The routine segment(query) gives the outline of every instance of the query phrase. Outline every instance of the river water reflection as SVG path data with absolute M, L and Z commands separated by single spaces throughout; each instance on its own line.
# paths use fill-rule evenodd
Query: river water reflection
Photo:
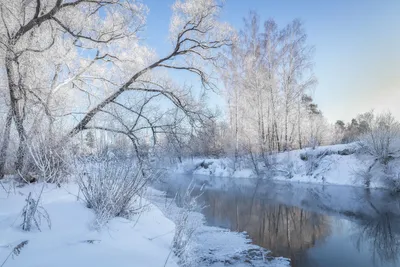
M 400 266 L 400 199 L 385 192 L 379 190 L 367 192 L 362 189 L 354 187 L 275 183 L 263 181 L 198 177 L 176 176 L 169 178 L 166 183 L 158 186 L 172 196 L 185 190 L 191 181 L 197 185 L 197 189 L 193 193 L 197 195 L 201 193 L 200 200 L 205 207 L 202 211 L 205 216 L 207 224 L 230 229 L 234 231 L 244 231 L 248 233 L 254 243 L 272 251 L 272 255 L 290 258 L 292 266 L 299 267 L 352 267 L 356 266 L 369 267 L 375 267 Z

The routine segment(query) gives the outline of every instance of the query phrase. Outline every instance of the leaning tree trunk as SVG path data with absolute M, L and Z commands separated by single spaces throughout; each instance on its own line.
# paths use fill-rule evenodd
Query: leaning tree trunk
M 17 75 L 17 68 L 18 68 L 16 60 L 12 50 L 9 48 L 6 54 L 6 71 L 8 80 L 10 99 L 10 103 L 12 112 L 12 116 L 14 120 L 16 128 L 19 138 L 19 144 L 17 152 L 17 159 L 15 163 L 15 170 L 18 172 L 22 171 L 24 162 L 24 158 L 26 150 L 26 136 L 25 129 L 23 123 L 24 118 L 20 107 L 23 99 L 22 84 L 17 84 L 16 80 L 20 80 Z
M 10 136 L 12 119 L 12 109 L 10 108 L 6 118 L 6 123 L 4 128 L 3 141 L 0 150 L 0 179 L 4 179 L 5 172 L 4 172 L 7 159 L 7 153 L 9 145 L 10 140 Z

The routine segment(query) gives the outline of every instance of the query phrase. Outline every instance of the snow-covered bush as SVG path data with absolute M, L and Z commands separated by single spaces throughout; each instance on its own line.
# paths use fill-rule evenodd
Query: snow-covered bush
M 66 151 L 61 147 L 53 143 L 48 141 L 44 136 L 39 136 L 28 145 L 29 156 L 24 174 L 21 178 L 27 182 L 34 182 L 39 181 L 51 183 L 55 183 L 59 185 L 67 180 L 68 166 L 69 166 L 66 155 Z
M 400 171 L 399 162 L 391 162 L 384 168 L 383 173 L 381 177 L 383 183 L 384 183 L 387 189 L 388 187 L 391 191 L 396 192 L 400 192 Z
M 202 222 L 194 221 L 192 217 L 194 212 L 199 212 L 202 208 L 198 203 L 198 199 L 201 195 L 201 193 L 197 195 L 193 194 L 195 188 L 194 184 L 191 183 L 183 194 L 178 193 L 175 198 L 176 199 L 176 203 L 180 208 L 175 221 L 176 225 L 175 234 L 173 240 L 173 250 L 175 254 L 180 258 L 180 262 L 182 266 L 191 266 L 189 247 L 192 237 L 194 233 L 197 228 Z
M 319 167 L 320 157 L 319 157 L 313 153 L 309 153 L 311 154 L 308 154 L 308 158 L 305 162 L 306 172 L 307 175 L 312 175 L 315 170 Z
M 31 231 L 33 227 L 37 227 L 37 230 L 41 231 L 40 227 L 42 223 L 42 219 L 46 221 L 49 228 L 51 228 L 51 222 L 50 217 L 46 210 L 39 204 L 42 192 L 43 192 L 43 188 L 42 186 L 42 190 L 37 199 L 36 199 L 32 197 L 32 193 L 29 193 L 29 194 L 25 201 L 26 201 L 26 205 L 24 207 L 22 211 L 22 218 L 23 220 L 21 226 L 22 226 L 22 230 L 27 231 Z
M 304 153 L 300 154 L 300 159 L 305 162 L 305 167 L 307 176 L 308 175 L 312 175 L 315 171 L 320 165 L 325 156 L 332 154 L 333 154 L 333 152 L 329 150 L 320 151 L 312 150 L 311 150 Z
M 93 209 L 97 217 L 96 226 L 100 226 L 115 217 L 123 217 L 128 218 L 133 214 L 141 209 L 140 200 L 142 194 L 146 188 L 147 182 L 151 179 L 152 175 L 146 177 L 140 167 L 130 164 L 119 162 L 112 160 L 103 160 L 101 161 L 83 162 L 83 169 L 79 175 L 77 181 L 84 200 L 88 208 Z
M 291 152 L 286 152 L 286 154 L 278 163 L 275 157 L 271 156 L 268 156 L 271 158 L 265 166 L 266 167 L 265 176 L 267 178 L 271 178 L 275 176 L 283 176 L 289 179 L 293 178 L 294 175 L 299 172 L 299 167 L 297 163 L 292 157 Z
M 368 188 L 373 178 L 381 179 L 381 182 L 389 189 L 395 191 L 400 191 L 400 171 L 397 166 L 398 166 L 400 157 L 400 123 L 389 113 L 384 113 L 377 116 L 371 115 L 368 122 L 368 128 L 365 133 L 360 139 L 358 143 L 359 147 L 358 154 L 361 157 L 368 157 L 363 159 L 363 162 L 370 162 L 368 167 L 367 165 L 364 170 L 358 171 L 356 177 L 362 178 L 365 184 Z
M 363 151 L 372 156 L 383 164 L 387 165 L 386 164 L 392 159 L 400 156 L 400 123 L 393 117 L 391 113 L 384 113 L 370 119 L 368 132 L 362 136 L 359 141 L 359 145 L 362 150 Z
M 360 181 L 361 181 L 363 185 L 367 188 L 370 188 L 371 182 L 373 178 L 373 175 L 371 171 L 374 165 L 371 165 L 371 166 L 367 168 L 364 166 L 357 169 L 353 171 L 353 176 L 355 177 L 356 181 L 353 182 Z

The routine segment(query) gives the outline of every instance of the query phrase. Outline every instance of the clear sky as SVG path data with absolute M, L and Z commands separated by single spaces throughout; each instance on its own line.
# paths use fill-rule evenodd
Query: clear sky
M 369 110 L 373 108 L 378 111 L 390 110 L 400 120 L 400 0 L 226 0 L 222 18 L 239 30 L 242 26 L 244 18 L 250 10 L 256 11 L 260 16 L 261 20 L 272 18 L 282 27 L 295 18 L 299 18 L 303 21 L 308 37 L 308 43 L 316 47 L 315 60 L 315 73 L 319 82 L 314 94 L 313 98 L 330 122 L 340 119 L 347 121 L 358 114 Z M 150 10 L 148 18 L 147 28 L 144 34 L 147 42 L 161 55 L 167 53 L 170 47 L 167 39 L 168 35 L 169 19 L 171 15 L 170 7 L 174 0 L 143 0 Z M 212 96 L 210 101 L 213 106 L 221 103 L 220 98 Z

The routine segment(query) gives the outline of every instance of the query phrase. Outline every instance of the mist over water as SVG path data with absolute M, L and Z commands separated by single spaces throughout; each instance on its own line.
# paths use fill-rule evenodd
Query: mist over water
M 319 266 L 324 267 L 347 266 L 386 267 L 399 265 L 400 241 L 400 199 L 382 190 L 373 190 L 368 192 L 360 188 L 341 186 L 328 186 L 301 184 L 291 184 L 239 179 L 209 178 L 201 177 L 175 176 L 159 187 L 167 191 L 168 196 L 173 196 L 179 191 L 184 190 L 191 181 L 199 186 L 192 194 L 196 195 L 201 194 L 200 201 L 204 208 L 202 212 L 205 216 L 208 225 L 221 227 L 240 232 L 247 232 L 253 243 L 272 251 L 272 255 L 290 258 L 292 266 L 297 267 Z

